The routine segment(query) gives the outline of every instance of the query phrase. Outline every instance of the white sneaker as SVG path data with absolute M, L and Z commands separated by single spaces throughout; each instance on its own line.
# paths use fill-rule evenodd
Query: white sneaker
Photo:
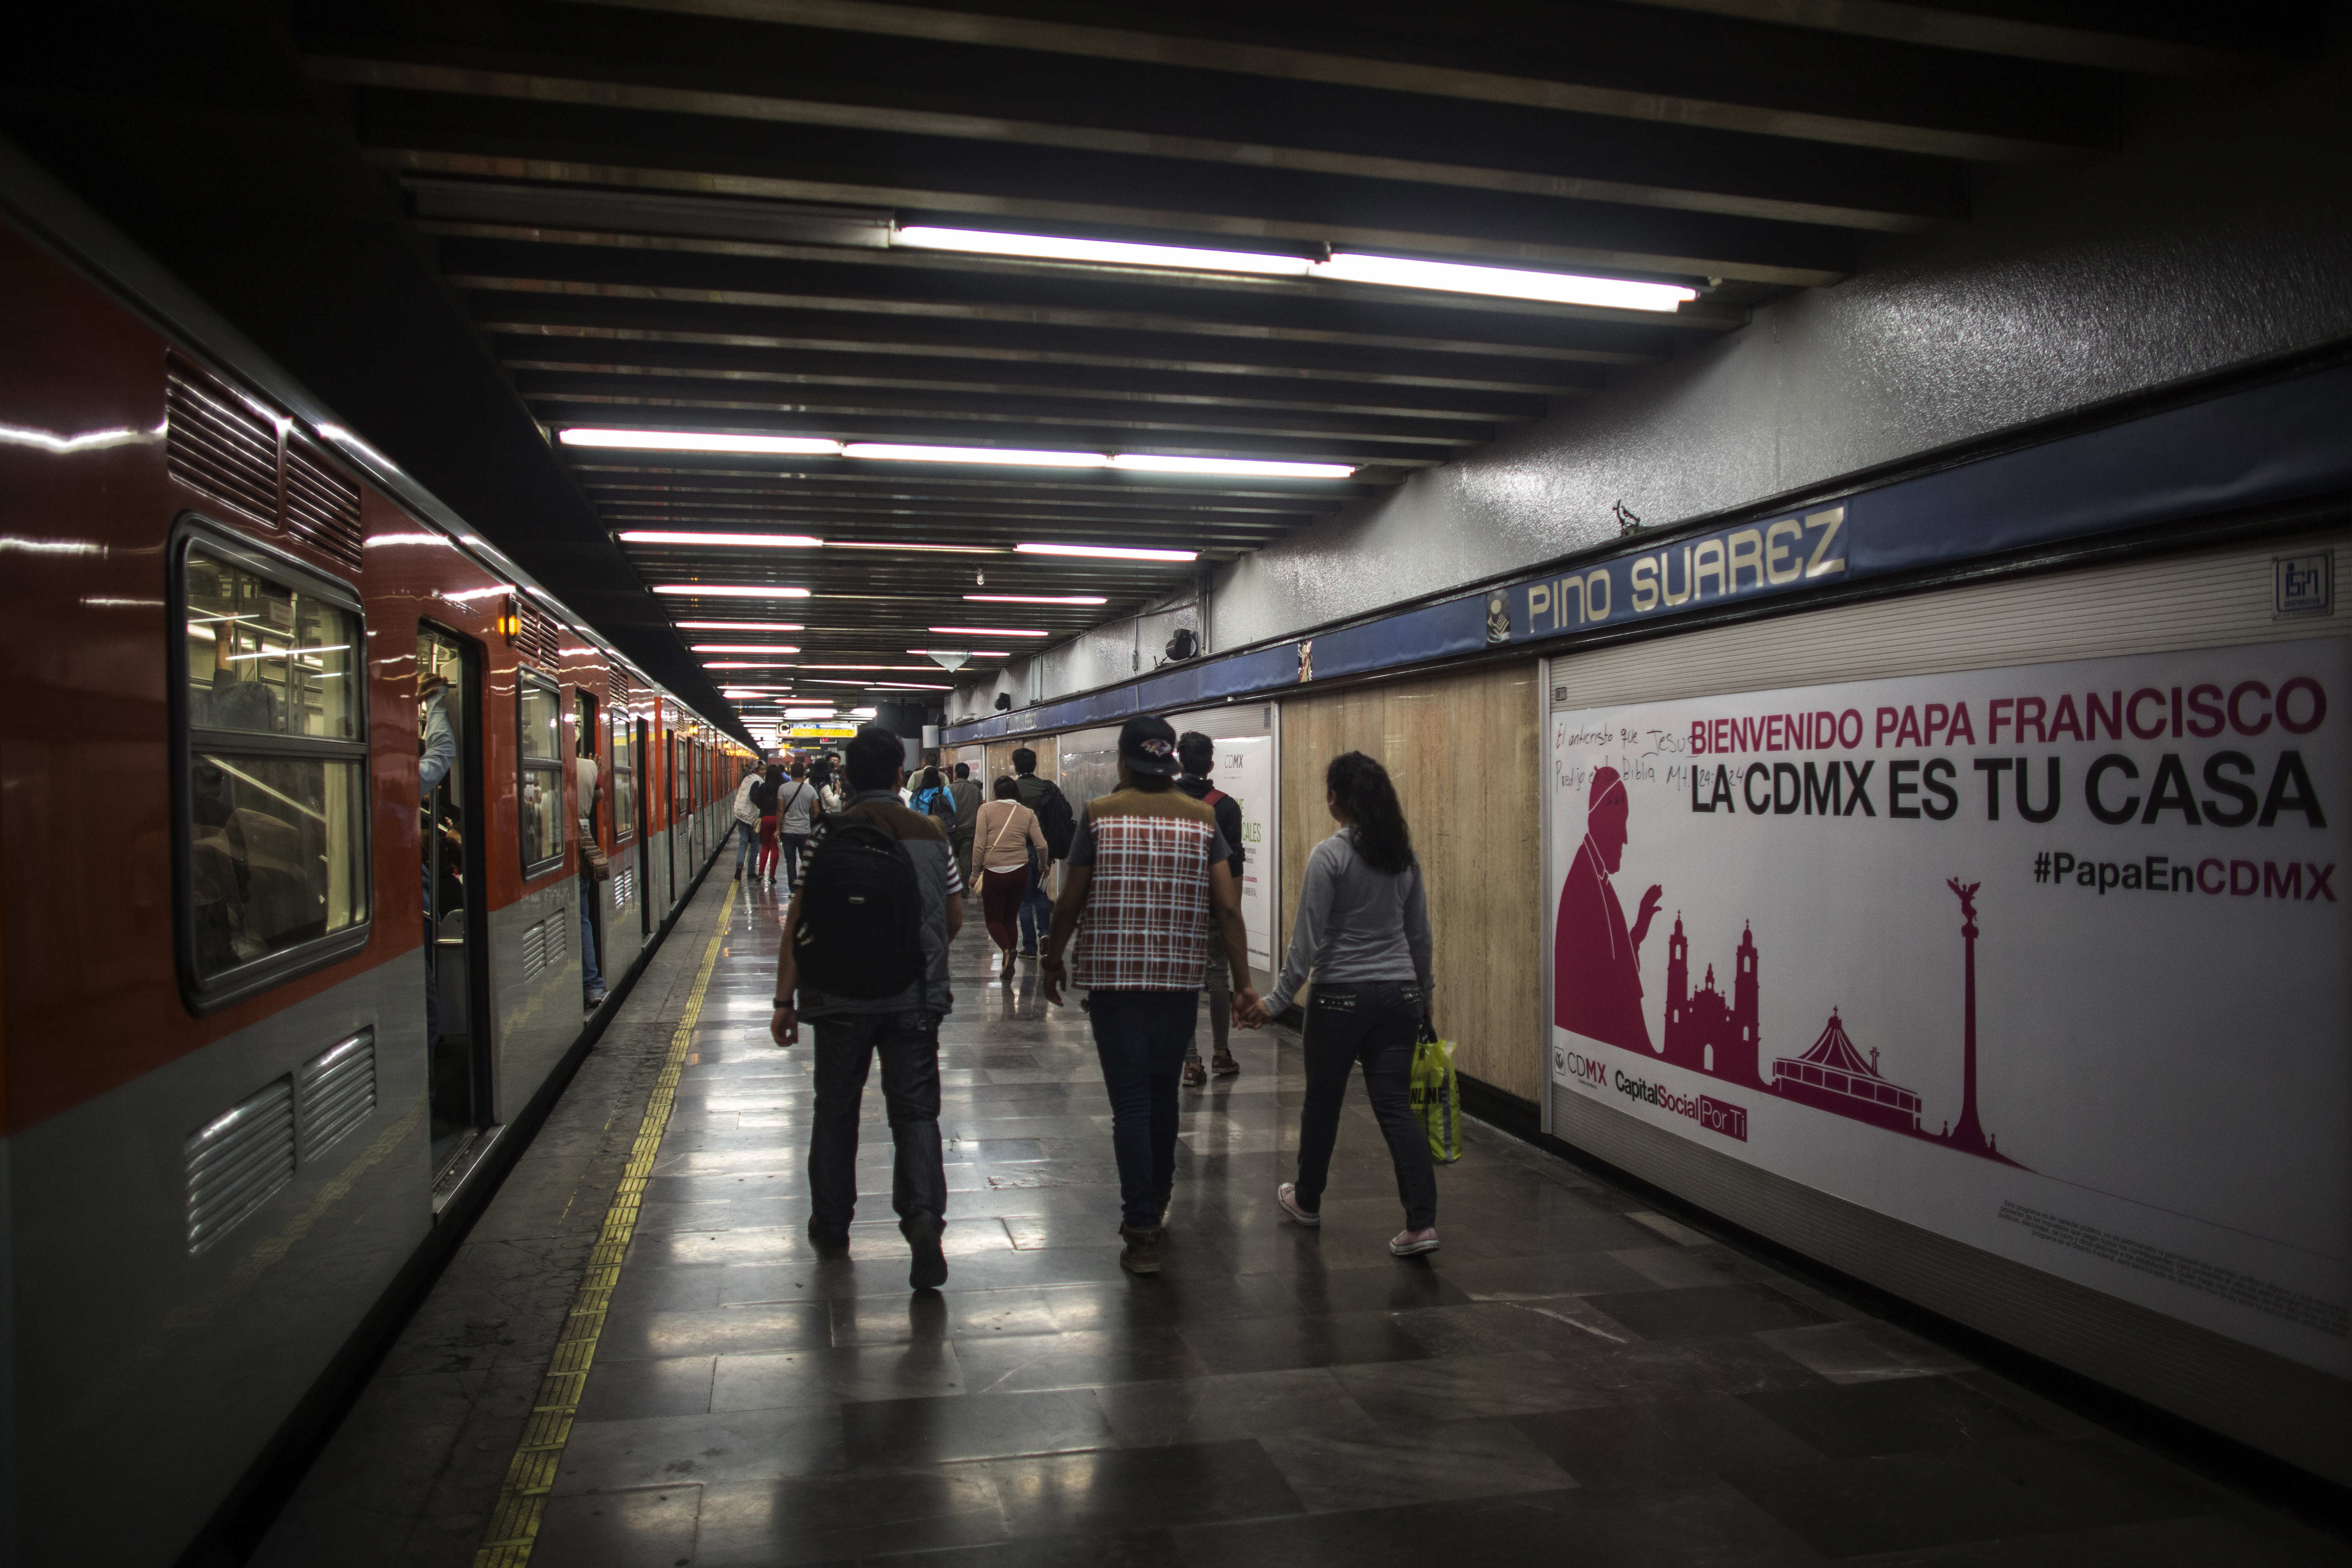
M 1406 1230 L 1399 1233 L 1390 1243 L 1390 1249 L 1394 1256 L 1402 1258 L 1433 1252 L 1439 1249 L 1440 1243 L 1437 1232 L 1434 1227 L 1421 1231 Z
M 1277 1202 L 1288 1216 L 1300 1225 L 1311 1228 L 1320 1227 L 1320 1214 L 1304 1210 L 1296 1201 L 1296 1187 L 1294 1183 L 1282 1183 L 1277 1189 Z

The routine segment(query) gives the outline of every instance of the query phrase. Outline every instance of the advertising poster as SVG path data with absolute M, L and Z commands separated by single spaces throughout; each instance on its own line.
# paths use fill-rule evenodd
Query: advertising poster
M 1240 896 L 1253 965 L 1268 971 L 1274 968 L 1277 901 L 1276 873 L 1280 861 L 1277 837 L 1273 736 L 1262 735 L 1217 740 L 1213 779 L 1218 788 L 1235 798 L 1241 807 L 1243 847 L 1246 859 Z
M 1549 729 L 1552 1077 L 1578 1093 L 1817 1190 L 2338 1375 L 2346 1374 L 2352 1026 L 2347 1005 L 2347 643 L 2318 640 L 1935 675 L 1554 713 Z

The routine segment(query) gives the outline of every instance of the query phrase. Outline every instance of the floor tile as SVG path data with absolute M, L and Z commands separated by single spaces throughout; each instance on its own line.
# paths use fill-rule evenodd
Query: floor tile
M 1646 1339 L 1671 1339 L 1752 1332 L 1822 1322 L 1821 1315 L 1769 1286 L 1759 1285 L 1700 1286 L 1673 1290 L 1594 1293 L 1589 1299 L 1593 1306 Z
M 1294 1492 L 1311 1511 L 1337 1511 L 1463 1498 L 1559 1489 L 1576 1484 L 1540 1447 L 1508 1425 L 1498 1421 L 1456 1420 L 1438 1425 L 1393 1423 L 1368 1415 L 1356 1423 L 1307 1428 L 1258 1439 Z
M 1422 1359 L 1429 1353 L 1387 1313 L 1358 1313 L 1318 1318 L 1265 1318 L 1180 1328 L 1179 1332 L 1206 1370 L 1218 1373 L 1272 1371 L 1303 1367 Z
M 1108 1447 L 1115 1442 L 1110 1422 L 1090 1390 L 1040 1393 L 974 1394 L 944 1397 L 871 1401 L 845 1405 L 841 1411 L 848 1461 L 853 1468 L 915 1468 L 962 1461 Z
M 1704 1395 L 1691 1398 L 1641 1401 L 1515 1416 L 1512 1425 L 1583 1486 L 1651 1488 L 1698 1483 L 1728 1470 L 1810 1462 L 1820 1456 L 1807 1445 L 1733 1395 Z

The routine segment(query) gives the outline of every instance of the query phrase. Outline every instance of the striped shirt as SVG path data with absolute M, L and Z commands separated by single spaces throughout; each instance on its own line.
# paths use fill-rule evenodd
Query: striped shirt
M 1093 868 L 1087 900 L 1077 927 L 1071 977 L 1077 987 L 1108 990 L 1198 990 L 1202 984 L 1213 925 L 1211 868 L 1228 853 L 1210 807 L 1174 789 L 1154 792 L 1124 789 L 1087 803 L 1067 862 Z

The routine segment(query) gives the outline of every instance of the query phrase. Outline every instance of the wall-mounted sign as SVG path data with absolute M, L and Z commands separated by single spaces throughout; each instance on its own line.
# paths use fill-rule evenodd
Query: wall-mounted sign
M 2347 1373 L 2348 1093 L 2346 851 L 2347 642 L 2318 640 L 1994 669 L 1555 713 L 1550 736 L 1553 1080 L 1673 1132 L 1833 1195 L 2336 1374 Z

